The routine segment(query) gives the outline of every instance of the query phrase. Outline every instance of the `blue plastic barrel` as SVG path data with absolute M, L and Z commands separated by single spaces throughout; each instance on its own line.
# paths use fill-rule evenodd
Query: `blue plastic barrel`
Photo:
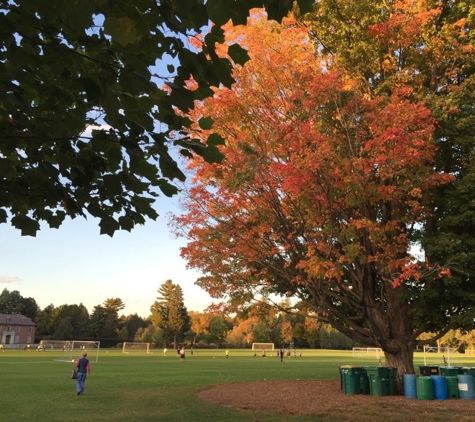
M 415 374 L 404 374 L 404 385 L 405 397 L 408 398 L 417 398 L 416 381 L 418 376 Z
M 459 396 L 462 399 L 473 399 L 475 398 L 474 387 L 474 379 L 472 375 L 464 374 L 458 374 L 457 377 L 458 384 Z
M 448 398 L 448 393 L 446 377 L 441 375 L 432 375 L 431 377 L 433 385 L 434 397 L 434 399 L 439 400 L 447 400 Z

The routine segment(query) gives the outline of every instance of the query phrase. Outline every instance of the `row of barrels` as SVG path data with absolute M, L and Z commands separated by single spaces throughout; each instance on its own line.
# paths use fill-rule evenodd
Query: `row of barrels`
M 370 394 L 374 396 L 379 396 L 396 395 L 396 368 L 390 367 L 372 367 L 366 366 L 364 367 L 348 365 L 342 365 L 339 367 L 340 373 L 340 386 L 342 391 L 346 394 L 354 395 L 355 394 Z
M 404 374 L 404 389 L 406 398 L 416 398 L 424 400 L 429 400 L 465 399 L 475 399 L 474 382 L 474 376 L 470 373 L 452 373 L 449 375 L 427 375 L 419 376 L 415 374 Z

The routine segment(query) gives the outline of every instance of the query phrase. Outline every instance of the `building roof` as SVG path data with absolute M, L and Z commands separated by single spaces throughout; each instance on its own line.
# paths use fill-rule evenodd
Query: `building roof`
M 28 326 L 36 326 L 36 324 L 29 318 L 25 316 L 18 314 L 0 314 L 0 325 L 7 325 Z

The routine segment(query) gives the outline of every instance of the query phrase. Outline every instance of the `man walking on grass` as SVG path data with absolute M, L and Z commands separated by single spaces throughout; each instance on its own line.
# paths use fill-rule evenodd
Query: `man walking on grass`
M 87 374 L 90 375 L 90 366 L 89 361 L 87 358 L 87 352 L 83 352 L 82 358 L 78 359 L 76 363 L 78 370 L 76 382 L 76 387 L 77 395 L 81 395 L 84 394 L 84 386 Z

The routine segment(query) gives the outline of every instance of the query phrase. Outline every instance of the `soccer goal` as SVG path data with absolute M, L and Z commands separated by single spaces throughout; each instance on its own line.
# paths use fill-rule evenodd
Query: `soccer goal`
M 69 362 L 73 361 L 73 362 L 82 357 L 82 355 L 85 351 L 88 355 L 89 362 L 98 362 L 100 346 L 100 341 L 89 341 L 75 340 L 70 342 L 70 347 L 65 352 L 62 358 L 54 360 L 61 361 L 65 361 Z
M 253 351 L 258 350 L 269 350 L 274 351 L 274 343 L 252 343 L 252 349 Z
M 461 365 L 460 356 L 456 348 L 431 346 L 424 346 L 424 366 L 431 365 L 444 366 Z
M 45 352 L 50 351 L 58 351 L 67 352 L 71 351 L 72 341 L 52 340 L 41 340 L 38 346 L 38 350 L 45 351 Z
M 358 358 L 375 359 L 380 360 L 382 356 L 382 349 L 380 348 L 362 347 L 354 347 L 352 348 L 353 358 Z
M 127 354 L 133 352 L 140 352 L 149 354 L 150 353 L 150 343 L 130 342 L 124 342 L 123 345 L 123 353 Z

